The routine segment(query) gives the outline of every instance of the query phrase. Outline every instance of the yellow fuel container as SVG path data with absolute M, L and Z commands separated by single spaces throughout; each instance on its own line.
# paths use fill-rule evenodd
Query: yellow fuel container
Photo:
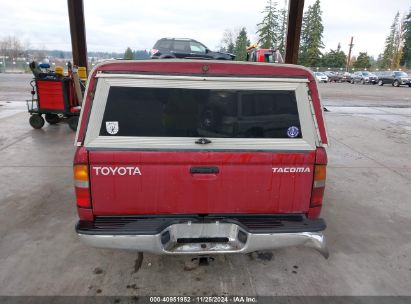
M 82 81 L 86 81 L 87 79 L 87 72 L 85 67 L 78 67 L 78 73 L 79 77 Z
M 55 69 L 55 73 L 61 76 L 64 76 L 64 71 L 63 67 L 59 66 L 56 66 Z

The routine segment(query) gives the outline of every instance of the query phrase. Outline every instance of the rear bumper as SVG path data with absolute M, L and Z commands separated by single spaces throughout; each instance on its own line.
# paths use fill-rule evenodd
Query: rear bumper
M 327 227 L 322 219 L 309 220 L 302 216 L 298 217 L 264 216 L 235 217 L 207 217 L 206 220 L 195 217 L 160 218 L 156 217 L 141 218 L 129 217 L 106 217 L 98 219 L 94 222 L 87 222 L 81 221 L 76 225 L 76 230 L 81 241 L 91 246 L 103 248 L 109 248 L 133 250 L 158 254 L 206 254 L 229 253 L 247 253 L 264 250 L 270 250 L 287 247 L 302 246 L 313 248 L 318 251 L 327 259 L 328 252 L 324 235 L 322 231 Z

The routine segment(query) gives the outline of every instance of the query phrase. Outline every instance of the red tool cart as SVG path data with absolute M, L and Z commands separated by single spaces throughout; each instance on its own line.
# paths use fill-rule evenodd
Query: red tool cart
M 29 121 L 30 125 L 35 129 L 39 129 L 43 127 L 46 120 L 50 124 L 56 124 L 60 122 L 67 122 L 70 128 L 75 131 L 77 127 L 81 107 L 75 91 L 74 79 L 69 72 L 69 76 L 64 76 L 51 72 L 39 72 L 40 70 L 36 71 L 37 67 L 31 68 L 35 77 L 30 83 L 32 89 L 31 93 L 32 97 L 31 101 L 27 101 L 28 112 L 31 114 Z M 35 63 L 32 63 L 34 67 Z

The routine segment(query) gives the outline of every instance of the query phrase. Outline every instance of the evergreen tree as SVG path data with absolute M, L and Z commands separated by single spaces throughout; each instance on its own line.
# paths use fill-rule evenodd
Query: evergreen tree
M 398 35 L 399 27 L 399 13 L 398 11 L 396 15 L 390 29 L 390 32 L 385 41 L 385 46 L 381 62 L 381 68 L 386 68 L 384 69 L 390 68 L 394 69 L 396 64 L 396 57 L 398 57 L 397 51 L 398 52 L 397 48 L 399 41 L 399 33 Z
M 384 69 L 383 64 L 383 55 L 381 52 L 378 56 L 376 63 L 376 67 L 380 69 Z
M 411 69 L 411 7 L 410 10 L 408 14 L 405 18 L 403 25 L 404 29 L 404 43 L 402 56 L 400 62 L 401 65 L 408 69 Z
M 311 4 L 305 12 L 304 12 L 302 20 L 302 25 L 300 41 L 300 46 L 299 50 L 298 63 L 302 65 L 304 65 L 307 61 L 307 48 L 309 40 L 309 23 L 311 11 Z
M 303 65 L 313 67 L 319 65 L 321 60 L 321 49 L 325 47 L 322 41 L 324 28 L 322 24 L 322 13 L 320 5 L 320 0 L 316 0 L 314 4 L 309 6 L 307 10 L 304 14 L 303 19 L 301 39 L 300 46 L 300 58 L 299 62 Z
M 232 54 L 234 54 L 235 49 L 235 45 L 234 42 L 230 42 L 227 47 L 227 48 L 226 52 Z
M 342 51 L 341 50 L 341 46 L 339 43 L 338 46 L 336 50 L 330 50 L 330 52 L 324 54 L 322 58 L 322 66 L 326 67 L 335 68 L 342 68 L 346 66 L 347 58 L 346 54 Z
M 125 52 L 124 55 L 124 59 L 128 59 L 129 60 L 133 59 L 134 55 L 133 52 L 130 47 L 128 47 Z
M 256 33 L 259 37 L 258 44 L 263 48 L 272 48 L 280 44 L 281 38 L 278 34 L 280 30 L 279 17 L 279 13 L 277 7 L 277 2 L 273 2 L 272 0 L 268 0 L 265 8 L 262 13 L 265 14 L 263 19 L 261 23 L 257 24 L 258 29 Z
M 398 23 L 396 33 L 395 31 L 394 44 L 394 52 L 392 68 L 394 69 L 398 69 L 400 65 L 400 60 L 402 56 L 403 50 L 403 44 L 404 28 L 405 24 L 404 23 L 404 19 Z
M 235 60 L 240 61 L 245 61 L 247 57 L 247 47 L 250 43 L 249 38 L 248 40 L 247 33 L 245 27 L 243 27 L 240 31 L 236 39 L 234 50 L 234 53 L 236 56 Z
M 371 67 L 370 58 L 367 53 L 368 52 L 360 52 L 356 60 L 353 65 L 354 68 L 357 69 L 368 69 Z
M 280 10 L 279 16 L 280 20 L 279 24 L 280 24 L 278 35 L 279 36 L 279 40 L 278 47 L 279 51 L 282 55 L 283 57 L 285 54 L 285 48 L 287 33 L 287 29 L 288 19 L 287 21 L 288 15 L 288 11 L 286 7 L 284 7 L 284 8 Z

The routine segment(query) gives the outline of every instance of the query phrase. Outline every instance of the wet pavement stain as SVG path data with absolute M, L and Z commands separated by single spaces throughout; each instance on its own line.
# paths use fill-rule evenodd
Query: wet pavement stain
M 264 261 L 271 261 L 273 258 L 273 253 L 271 252 L 257 252 L 257 258 Z
M 99 275 L 97 274 L 102 274 L 104 272 L 101 268 L 97 267 L 93 270 L 93 271 L 94 274 Z
M 247 254 L 250 260 L 270 261 L 273 259 L 273 253 L 268 251 L 258 251 L 254 252 Z
M 130 284 L 132 285 L 127 285 L 126 288 L 128 289 L 132 289 L 136 290 L 140 288 L 136 286 L 138 285 L 134 284 Z
M 138 255 L 137 259 L 136 259 L 134 267 L 134 272 L 132 273 L 137 273 L 141 267 L 143 262 L 143 257 L 144 259 L 143 253 L 139 252 Z

